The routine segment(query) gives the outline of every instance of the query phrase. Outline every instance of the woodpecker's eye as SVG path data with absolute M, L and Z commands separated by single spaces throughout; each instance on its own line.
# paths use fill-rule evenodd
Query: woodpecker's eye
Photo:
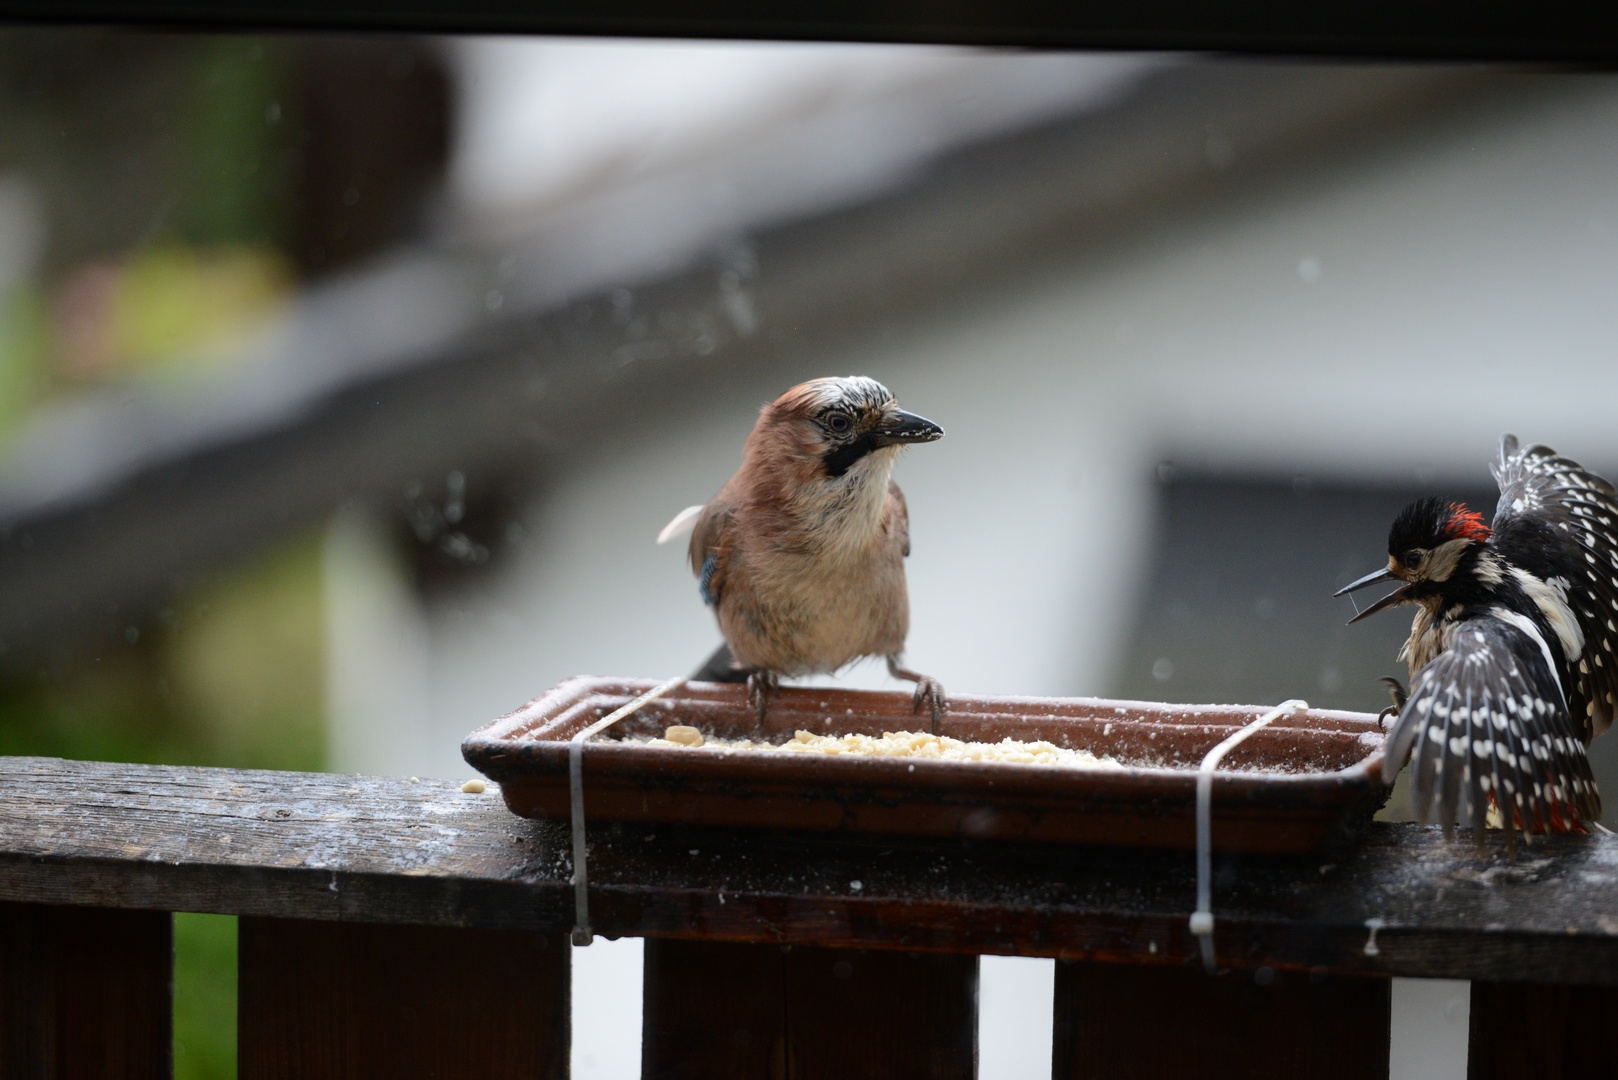
M 841 413 L 833 413 L 826 419 L 827 426 L 832 432 L 841 434 L 849 431 L 852 425 L 850 418 Z
M 1420 549 L 1412 549 L 1407 551 L 1402 560 L 1405 566 L 1413 569 L 1419 567 L 1427 555 L 1427 551 Z

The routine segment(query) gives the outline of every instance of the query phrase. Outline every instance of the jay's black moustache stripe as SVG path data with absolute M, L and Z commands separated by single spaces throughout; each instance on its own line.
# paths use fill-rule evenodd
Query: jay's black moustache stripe
M 821 458 L 827 475 L 832 478 L 842 477 L 856 462 L 879 447 L 877 434 L 871 431 L 848 444 L 826 452 Z

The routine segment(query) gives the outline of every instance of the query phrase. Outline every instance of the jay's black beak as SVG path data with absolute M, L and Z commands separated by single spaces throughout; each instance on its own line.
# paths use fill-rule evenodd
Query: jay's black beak
M 1405 584 L 1361 612 L 1348 622 L 1351 625 L 1379 611 L 1402 602 L 1408 597 L 1411 585 Z M 1334 597 L 1342 596 L 1382 581 L 1397 579 L 1391 568 L 1385 567 L 1353 582 L 1334 593 Z
M 928 419 L 899 409 L 880 426 L 871 431 L 876 447 L 902 444 L 931 442 L 943 437 L 944 432 L 942 428 Z

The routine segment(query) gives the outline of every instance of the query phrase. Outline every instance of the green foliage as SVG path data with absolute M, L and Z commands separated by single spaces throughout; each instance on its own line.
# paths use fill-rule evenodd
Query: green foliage
M 235 767 L 318 770 L 323 757 L 324 649 L 324 615 L 318 538 L 306 537 L 213 584 L 177 616 L 162 645 L 172 695 L 187 730 L 194 732 L 206 763 Z
M 25 281 L 0 290 L 0 455 L 4 452 L 5 436 L 15 421 L 43 395 L 48 381 L 48 331 L 42 299 L 36 288 Z
M 238 920 L 234 916 L 176 913 L 174 917 L 174 1080 L 227 1080 L 236 1076 L 237 938 Z
M 0 753 L 47 755 L 74 759 L 315 770 L 323 759 L 323 617 L 318 542 L 306 537 L 235 570 L 176 604 L 166 619 L 125 627 L 124 632 L 42 670 L 9 673 L 0 683 Z
M 288 134 L 292 129 L 288 115 L 293 52 L 288 41 L 262 37 L 220 36 L 200 42 L 182 141 L 183 185 L 188 191 L 178 223 L 182 239 L 196 244 L 284 244 L 291 221 L 295 149 Z

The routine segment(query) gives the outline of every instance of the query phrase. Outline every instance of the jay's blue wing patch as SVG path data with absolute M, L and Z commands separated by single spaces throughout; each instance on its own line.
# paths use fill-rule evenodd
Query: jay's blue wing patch
M 699 590 L 704 603 L 709 606 L 717 605 L 718 597 L 711 587 L 718 563 L 718 557 L 716 553 L 710 552 L 706 557 L 699 574 Z

